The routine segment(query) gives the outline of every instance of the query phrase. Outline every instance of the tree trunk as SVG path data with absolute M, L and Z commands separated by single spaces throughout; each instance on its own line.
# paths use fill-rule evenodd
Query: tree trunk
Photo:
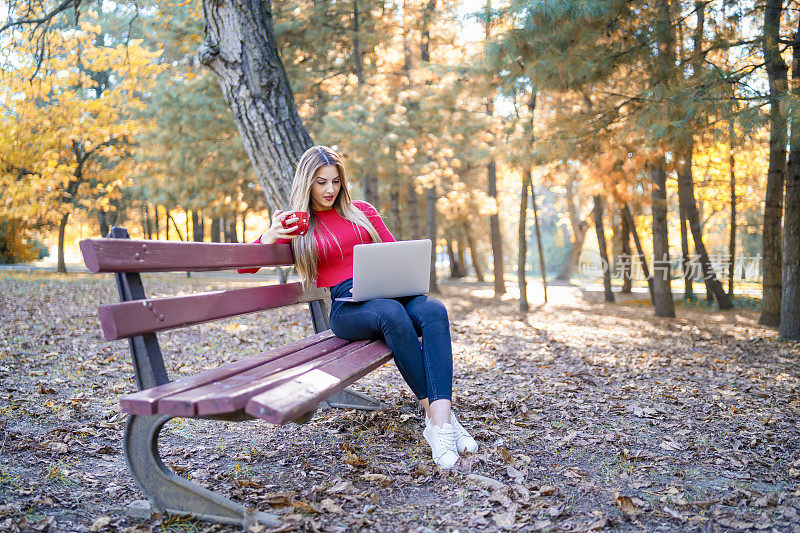
M 457 228 L 456 233 L 455 241 L 457 245 L 457 251 L 458 277 L 461 278 L 465 277 L 467 274 L 467 270 L 465 258 L 465 249 L 464 240 L 461 230 Z
M 160 226 L 159 219 L 158 204 L 154 204 L 153 227 L 154 225 L 154 235 L 156 240 L 160 240 Z
M 146 239 L 150 239 L 149 224 L 149 218 L 148 214 L 146 210 L 146 203 L 140 208 L 140 212 L 142 231 L 142 236 Z
M 211 242 L 221 242 L 221 236 L 220 217 L 216 216 L 212 218 L 212 221 L 210 231 L 210 236 Z
M 298 115 L 292 90 L 279 54 L 274 33 L 271 5 L 270 1 L 236 0 L 203 0 L 202 5 L 205 24 L 205 38 L 198 50 L 199 61 L 216 73 L 224 97 L 231 110 L 244 145 L 248 153 L 269 207 L 274 208 L 287 205 L 295 165 L 302 153 L 314 143 Z
M 227 242 L 234 243 L 238 243 L 239 241 L 237 233 L 238 219 L 238 213 L 234 212 L 228 216 L 228 223 L 229 225 Z
M 446 248 L 448 255 L 450 271 L 450 278 L 459 278 L 459 268 L 457 262 L 456 256 L 453 249 L 452 240 L 450 237 L 445 237 L 446 244 Z
M 666 185 L 666 175 L 663 158 L 651 168 L 652 187 L 651 191 L 652 209 L 652 225 L 654 258 L 653 271 L 653 291 L 655 312 L 656 316 L 671 317 L 675 316 L 671 287 L 671 274 L 668 238 Z
M 729 309 L 733 307 L 731 300 L 716 275 L 703 242 L 699 216 L 695 200 L 692 170 L 692 152 L 694 147 L 690 144 L 684 157 L 684 167 L 678 174 L 679 202 L 683 205 L 692 235 L 695 249 L 698 254 L 707 288 L 712 292 L 718 303 L 720 309 Z
M 408 184 L 407 196 L 408 214 L 410 237 L 412 239 L 420 239 L 422 234 L 421 224 L 421 220 L 419 212 L 419 198 L 414 184 L 411 180 Z
M 684 299 L 694 299 L 695 297 L 693 290 L 693 279 L 694 275 L 692 265 L 694 264 L 689 251 L 688 238 L 688 228 L 686 218 L 686 212 L 685 207 L 679 196 L 679 209 L 681 236 L 681 246 L 682 256 L 681 260 L 684 282 Z
M 647 282 L 652 304 L 655 306 L 655 296 L 653 280 L 650 274 L 647 262 L 635 223 L 629 207 L 626 203 L 622 210 L 622 216 L 627 219 L 635 245 L 642 270 L 643 276 Z
M 622 213 L 620 213 L 621 254 L 621 268 L 622 280 L 621 293 L 628 294 L 632 292 L 632 263 L 633 259 L 630 244 L 631 227 L 628 218 Z
M 465 223 L 465 232 L 470 252 L 471 262 L 476 275 L 477 281 L 482 282 L 485 280 L 484 276 L 483 269 L 477 249 L 470 222 L 468 219 Z
M 69 213 L 63 214 L 59 223 L 58 238 L 57 265 L 57 272 L 62 273 L 67 273 L 64 256 L 65 240 L 65 232 L 69 216 Z
M 430 287 L 429 292 L 434 293 L 439 293 L 436 272 L 436 256 L 437 234 L 437 194 L 436 187 L 434 186 L 426 190 L 426 230 L 427 238 L 431 240 L 432 244 L 431 251 L 431 260 Z
M 241 242 L 244 243 L 250 242 L 247 240 L 246 233 L 247 228 L 246 225 L 246 217 L 248 213 L 247 209 L 246 209 L 242 212 L 241 217 L 241 233 L 242 237 Z
M 499 297 L 506 293 L 504 278 L 504 262 L 499 220 L 499 203 L 497 203 L 497 211 L 490 216 L 490 230 L 493 260 L 494 286 L 494 298 Z M 494 160 L 492 159 L 487 166 L 488 195 L 497 201 L 496 175 L 496 165 Z
M 736 243 L 736 223 L 737 225 L 736 214 L 737 201 L 736 192 L 735 165 L 735 159 L 733 150 L 734 146 L 734 129 L 732 119 L 730 125 L 729 150 L 730 184 L 731 203 L 730 204 L 730 226 L 729 249 L 729 281 L 728 294 L 731 299 L 734 295 L 735 263 Z
M 529 305 L 527 297 L 527 279 L 526 275 L 527 259 L 527 215 L 528 193 L 529 184 L 527 172 L 523 172 L 521 183 L 520 205 L 518 219 L 518 286 L 520 295 L 519 298 L 519 310 L 526 313 L 529 309 Z
M 593 197 L 594 206 L 593 210 L 595 227 L 599 250 L 603 266 L 604 298 L 606 302 L 614 303 L 615 299 L 612 291 L 611 278 L 611 271 L 607 248 L 602 215 L 603 213 L 603 202 L 600 194 Z
M 204 226 L 202 220 L 198 211 L 194 210 L 192 213 L 192 228 L 193 240 L 197 242 L 203 242 L 205 237 L 204 232 Z
M 572 242 L 568 256 L 559 273 L 556 277 L 557 280 L 569 282 L 578 266 L 586 235 L 589 229 L 590 225 L 587 219 L 582 220 L 578 218 L 575 194 L 574 191 L 574 179 L 570 174 L 566 184 L 566 193 L 567 207 L 570 220 L 570 225 L 572 232 Z
M 106 211 L 101 208 L 97 209 L 97 216 L 100 232 L 101 237 L 105 238 L 109 231 L 109 224 L 107 219 L 107 215 Z
M 782 298 L 780 316 L 780 336 L 786 339 L 800 340 L 800 124 L 793 120 L 791 132 L 789 158 L 786 181 L 783 242 Z M 800 94 L 800 45 L 794 44 L 793 49 L 792 78 L 793 82 L 792 90 L 796 95 Z M 800 27 L 794 37 L 795 44 L 800 37 Z
M 785 97 L 788 83 L 787 76 L 788 69 L 780 54 L 779 44 L 782 4 L 781 0 L 766 0 L 764 14 L 764 34 L 763 45 L 765 64 L 768 75 L 770 110 L 769 166 L 766 190 L 762 242 L 763 268 L 763 287 L 762 310 L 759 323 L 776 327 L 780 324 L 782 263 L 781 242 L 781 221 L 783 205 L 783 193 L 786 170 L 786 147 L 787 119 L 785 111 L 781 110 L 781 101 Z
M 527 167 L 527 177 L 530 187 L 532 208 L 534 217 L 534 226 L 537 243 L 538 254 L 539 258 L 540 273 L 542 281 L 544 303 L 548 303 L 547 288 L 546 269 L 543 249 L 541 239 L 541 235 L 537 204 L 536 205 L 535 190 L 532 180 L 532 174 L 529 166 Z
M 363 194 L 366 201 L 377 208 L 379 205 L 378 185 L 376 176 L 369 174 L 364 175 L 362 179 Z
M 170 229 L 169 220 L 170 216 L 168 207 L 166 206 L 167 205 L 163 206 L 165 214 L 164 226 L 165 228 L 165 240 L 169 241 L 170 239 Z
M 400 197 L 399 184 L 392 184 L 390 192 L 390 201 L 394 224 L 393 233 L 397 240 L 404 240 L 402 217 L 402 210 L 400 202 Z

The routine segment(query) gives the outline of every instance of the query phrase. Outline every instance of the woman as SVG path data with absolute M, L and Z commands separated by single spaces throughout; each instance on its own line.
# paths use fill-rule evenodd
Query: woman
M 356 303 L 335 300 L 352 292 L 353 260 L 353 247 L 360 243 L 395 241 L 373 206 L 365 202 L 351 200 L 344 166 L 338 154 L 326 146 L 315 146 L 306 151 L 299 160 L 291 191 L 291 210 L 311 213 L 309 229 L 305 235 L 295 236 L 297 217 L 288 218 L 284 229 L 281 210 L 273 214 L 271 226 L 256 241 L 265 244 L 292 242 L 297 270 L 305 286 L 330 287 L 332 302 L 329 326 L 338 337 L 351 340 L 384 338 L 392 352 L 399 370 L 426 412 L 424 437 L 431 447 L 434 462 L 444 468 L 452 468 L 458 460 L 460 453 L 477 451 L 477 443 L 460 424 L 451 410 L 452 382 L 452 356 L 447 311 L 441 302 L 425 295 L 386 299 L 377 299 Z

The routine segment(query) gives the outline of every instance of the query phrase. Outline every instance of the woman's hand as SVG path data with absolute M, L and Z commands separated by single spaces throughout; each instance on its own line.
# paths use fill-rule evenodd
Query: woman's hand
M 276 210 L 272 216 L 272 225 L 261 235 L 259 239 L 262 244 L 273 244 L 279 239 L 293 239 L 299 235 L 289 235 L 292 233 L 297 231 L 298 227 L 296 224 L 299 220 L 296 216 L 293 215 L 286 220 L 288 227 L 284 228 L 281 220 L 282 216 L 287 211 Z

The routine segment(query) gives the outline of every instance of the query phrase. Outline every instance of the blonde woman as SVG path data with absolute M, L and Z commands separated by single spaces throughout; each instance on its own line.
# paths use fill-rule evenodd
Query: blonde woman
M 256 241 L 265 244 L 291 242 L 298 272 L 306 286 L 330 287 L 332 302 L 329 326 L 338 337 L 350 340 L 383 338 L 393 353 L 397 367 L 426 412 L 424 437 L 431 447 L 434 462 L 444 468 L 453 468 L 461 453 L 477 451 L 477 443 L 457 420 L 451 409 L 452 387 L 452 354 L 447 311 L 442 303 L 426 295 L 386 299 L 375 299 L 364 302 L 338 302 L 336 298 L 350 295 L 353 281 L 353 249 L 356 244 L 395 241 L 375 208 L 367 202 L 352 201 L 348 188 L 345 169 L 339 154 L 325 146 L 314 146 L 306 151 L 299 160 L 291 191 L 291 211 L 302 211 L 310 213 L 309 229 L 305 235 L 296 235 L 298 218 L 293 216 L 285 221 L 288 227 L 282 226 L 284 210 L 273 213 L 271 226 Z

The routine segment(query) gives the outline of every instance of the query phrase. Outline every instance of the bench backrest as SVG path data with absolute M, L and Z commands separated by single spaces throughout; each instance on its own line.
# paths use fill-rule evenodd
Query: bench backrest
M 128 338 L 134 364 L 136 381 L 140 390 L 169 382 L 156 332 L 308 301 L 312 322 L 316 332 L 328 329 L 326 300 L 330 294 L 326 288 L 304 291 L 300 282 L 252 287 L 156 299 L 146 298 L 140 272 L 201 271 L 224 270 L 236 268 L 290 265 L 294 263 L 290 245 L 236 244 L 131 240 L 125 228 L 113 227 L 106 238 L 81 240 L 80 246 L 87 268 L 93 272 L 115 273 L 121 303 L 100 305 L 99 314 L 105 338 L 109 340 Z

